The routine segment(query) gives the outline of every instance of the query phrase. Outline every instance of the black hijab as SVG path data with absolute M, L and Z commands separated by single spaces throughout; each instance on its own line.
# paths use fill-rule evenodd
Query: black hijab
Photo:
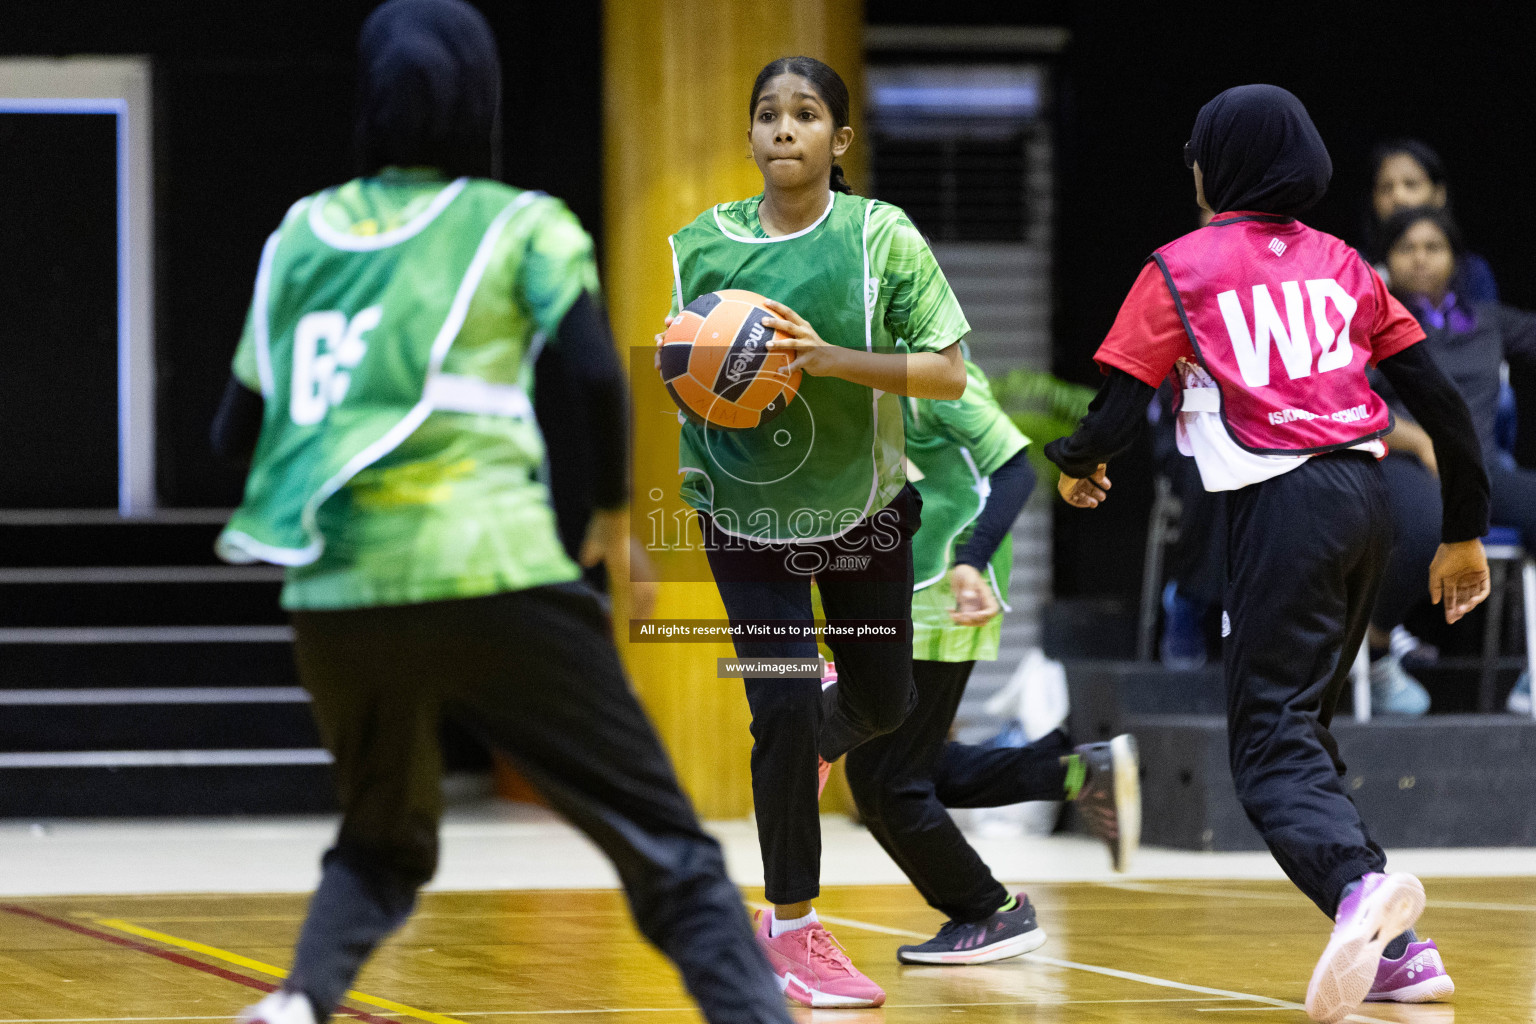
M 1313 205 L 1325 194 L 1332 172 L 1330 156 L 1302 103 L 1291 92 L 1273 85 L 1257 84 L 1229 88 L 1201 107 L 1190 140 L 1190 155 L 1201 167 L 1205 199 L 1214 211 L 1246 210 L 1295 217 Z
M 363 25 L 358 41 L 359 95 L 355 138 L 360 172 L 367 176 L 386 166 L 430 166 L 452 175 L 499 176 L 501 71 L 496 39 L 484 17 L 465 0 L 388 0 L 373 11 Z

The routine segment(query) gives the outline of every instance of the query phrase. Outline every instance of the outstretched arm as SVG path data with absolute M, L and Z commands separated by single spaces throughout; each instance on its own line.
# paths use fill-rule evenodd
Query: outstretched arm
M 1057 489 L 1064 499 L 1077 507 L 1092 508 L 1105 499 L 1110 485 L 1105 472 L 1107 462 L 1130 446 L 1145 425 L 1147 405 L 1157 393 L 1155 388 L 1117 368 L 1110 368 L 1086 415 L 1071 436 L 1051 442 L 1044 449 L 1046 455 L 1063 473 Z

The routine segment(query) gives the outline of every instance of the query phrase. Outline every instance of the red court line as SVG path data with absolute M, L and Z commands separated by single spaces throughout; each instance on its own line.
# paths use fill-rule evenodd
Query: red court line
M 152 955 L 162 959 L 265 992 L 276 991 L 277 985 L 189 957 L 185 955 L 156 947 L 131 939 L 101 931 L 17 905 L 0 905 L 0 910 L 35 920 L 79 934 Z M 348 1015 L 368 1024 L 398 1024 L 391 1019 L 380 1017 L 358 1009 L 342 1005 L 337 1007 L 337 1013 Z

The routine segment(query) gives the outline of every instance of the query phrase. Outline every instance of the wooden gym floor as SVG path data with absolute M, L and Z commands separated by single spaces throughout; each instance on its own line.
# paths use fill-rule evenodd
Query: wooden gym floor
M 896 945 L 933 934 L 941 920 L 906 886 L 845 886 L 825 891 L 817 911 L 861 967 L 887 990 L 890 1002 L 879 1010 L 794 1011 L 802 1024 L 901 1024 L 942 1019 L 1072 1024 L 1187 1022 L 1285 1024 L 1307 1020 L 1298 1003 L 1326 934 L 1326 920 L 1287 884 L 1266 882 L 1051 883 L 1028 888 L 1051 941 L 1027 958 L 974 967 L 901 967 L 893 959 Z M 427 892 L 411 922 L 373 959 L 347 1004 L 370 1024 L 560 1021 L 564 1024 L 609 1024 L 620 1019 L 660 1024 L 698 1020 L 672 968 L 635 933 L 618 891 Z M 224 1021 L 272 985 L 289 955 L 305 905 L 304 895 L 176 895 L 0 899 L 0 1024 Z M 1430 903 L 1419 932 L 1438 940 L 1458 989 L 1451 1003 L 1424 1006 L 1366 1005 L 1351 1021 L 1492 1023 L 1536 1021 L 1536 878 L 1428 879 Z

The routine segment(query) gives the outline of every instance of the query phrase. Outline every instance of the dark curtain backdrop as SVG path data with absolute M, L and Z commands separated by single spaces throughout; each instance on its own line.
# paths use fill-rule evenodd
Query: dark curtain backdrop
M 244 318 L 262 243 L 294 199 L 350 177 L 355 35 L 374 0 L 264 0 L 245 3 L 199 0 L 55 0 L 1 3 L 0 55 L 134 54 L 152 57 L 154 72 L 157 260 L 158 456 L 161 501 L 169 506 L 228 506 L 237 502 L 242 475 L 215 461 L 208 449 L 207 431 Z M 515 185 L 546 189 L 564 198 L 595 236 L 601 228 L 601 91 L 600 0 L 477 0 L 499 38 L 505 70 L 505 174 Z

